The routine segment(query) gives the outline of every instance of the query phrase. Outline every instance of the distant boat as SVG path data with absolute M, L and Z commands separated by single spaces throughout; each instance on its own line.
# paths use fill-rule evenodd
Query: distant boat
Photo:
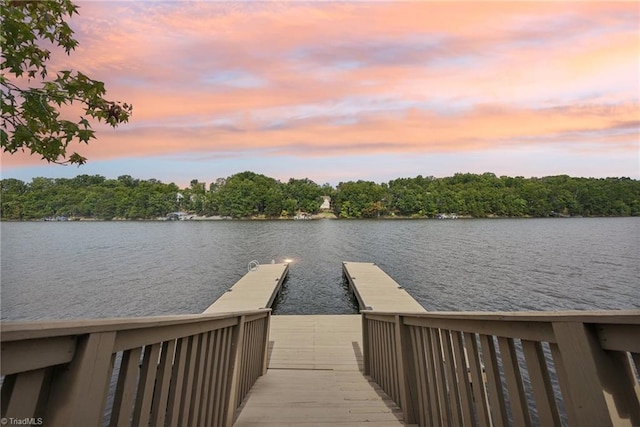
M 452 214 L 454 213 L 448 214 L 441 213 L 437 215 L 437 219 L 456 219 L 458 218 L 457 214 Z
M 64 216 L 57 216 L 55 217 L 48 217 L 44 218 L 44 221 L 68 221 L 68 217 Z
M 195 216 L 195 215 L 184 212 L 178 211 L 180 212 L 173 212 L 169 213 L 165 216 L 164 220 L 169 221 L 177 221 L 192 220 Z

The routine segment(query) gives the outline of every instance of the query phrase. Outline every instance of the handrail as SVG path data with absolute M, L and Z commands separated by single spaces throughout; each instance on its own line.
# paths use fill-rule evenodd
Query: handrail
M 32 423 L 55 426 L 146 425 L 160 426 L 191 425 L 231 426 L 236 412 L 255 380 L 266 372 L 270 309 L 231 313 L 116 319 L 79 320 L 48 322 L 2 322 L 0 340 L 2 344 L 2 418 L 19 420 L 31 419 Z
M 625 311 L 492 313 L 387 313 L 362 310 L 364 371 L 403 409 L 405 421 L 423 426 L 474 425 L 486 426 L 521 425 L 596 425 L 601 426 L 640 425 L 640 310 Z

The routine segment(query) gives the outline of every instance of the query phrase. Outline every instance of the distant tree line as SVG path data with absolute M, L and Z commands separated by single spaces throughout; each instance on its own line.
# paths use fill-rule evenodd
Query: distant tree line
M 268 218 L 291 217 L 302 212 L 312 214 L 319 212 L 324 196 L 331 196 L 331 209 L 338 218 L 360 218 L 401 217 L 428 218 L 444 214 L 475 217 L 622 216 L 640 216 L 640 181 L 627 178 L 573 178 L 565 175 L 535 178 L 497 176 L 491 173 L 478 174 L 460 173 L 444 178 L 424 177 L 400 178 L 382 184 L 360 180 L 339 183 L 335 188 L 329 184 L 319 185 L 309 179 L 292 179 L 284 183 L 261 174 L 242 172 L 226 178 L 219 178 L 207 187 L 206 183 L 192 180 L 188 188 L 180 188 L 173 183 L 165 184 L 155 179 L 141 180 L 124 175 L 112 180 L 98 175 L 81 175 L 71 179 L 34 178 L 29 184 L 13 178 L 0 180 L 1 208 L 0 213 L 2 220 L 34 220 L 59 217 L 103 219 L 153 219 L 167 216 L 171 212 L 181 211 L 203 216 L 221 216 L 235 218 Z

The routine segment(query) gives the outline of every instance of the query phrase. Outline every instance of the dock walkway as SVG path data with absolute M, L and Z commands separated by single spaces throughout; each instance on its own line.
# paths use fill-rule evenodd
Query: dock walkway
M 403 413 L 378 385 L 362 374 L 362 349 L 361 317 L 357 315 L 276 315 L 271 317 L 269 362 L 267 374 L 259 378 L 251 390 L 234 427 L 264 427 L 310 426 L 319 427 L 342 426 L 377 426 L 382 427 L 405 426 L 402 420 Z
M 343 271 L 345 276 L 348 280 L 350 288 L 354 293 L 358 301 L 361 310 L 372 310 L 388 312 L 402 312 L 406 313 L 423 312 L 427 312 L 414 298 L 395 281 L 374 263 L 356 262 L 349 262 L 345 261 L 343 264 Z
M 385 392 L 363 372 L 362 345 L 362 318 L 358 315 L 322 315 L 318 316 L 276 315 L 271 317 L 269 362 L 267 374 L 259 378 L 253 387 L 235 424 L 236 427 L 271 426 L 374 426 L 404 426 L 403 413 Z M 362 309 L 375 309 L 379 311 L 414 312 L 425 312 L 424 308 L 374 263 L 343 262 L 343 271 Z
M 270 308 L 287 276 L 289 265 L 288 263 L 280 263 L 276 264 L 267 264 L 257 265 L 256 268 L 250 270 L 235 284 L 224 294 L 206 309 L 202 314 L 221 313 L 252 310 L 263 308 Z

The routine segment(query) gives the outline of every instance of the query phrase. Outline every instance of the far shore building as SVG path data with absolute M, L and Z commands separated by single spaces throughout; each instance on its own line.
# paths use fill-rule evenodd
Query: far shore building
M 322 211 L 326 211 L 331 209 L 331 208 L 330 204 L 331 200 L 330 196 L 322 196 L 323 200 L 323 202 L 319 209 Z

